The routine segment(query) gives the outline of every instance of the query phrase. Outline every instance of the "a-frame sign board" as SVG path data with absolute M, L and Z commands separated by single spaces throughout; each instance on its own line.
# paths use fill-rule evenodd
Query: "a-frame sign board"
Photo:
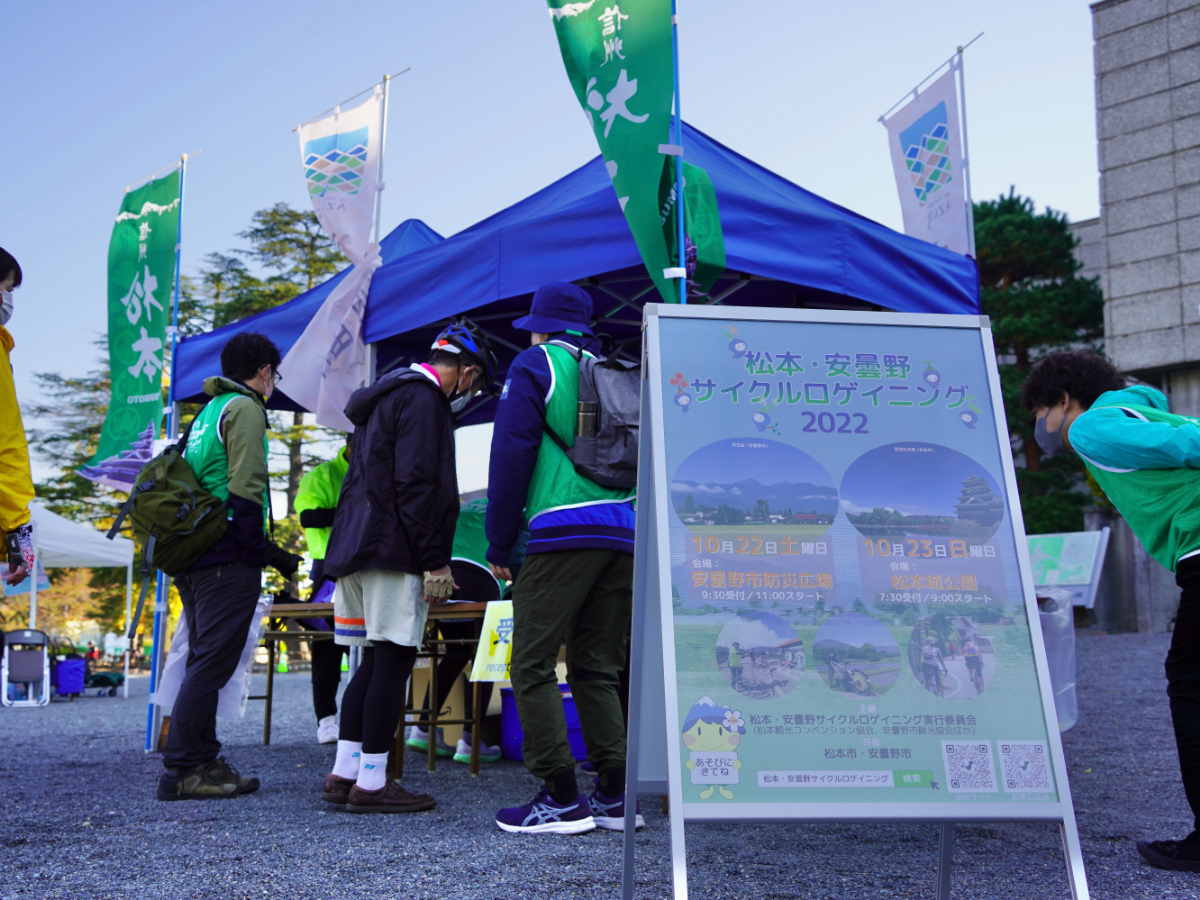
M 1043 644 L 989 324 L 985 317 L 647 305 L 638 499 L 627 795 L 668 794 L 675 898 L 686 898 L 685 822 L 927 822 L 941 825 L 938 898 L 949 898 L 953 822 L 1039 821 L 1060 823 L 1073 898 L 1088 894 Z M 634 831 L 625 834 L 624 897 L 633 897 Z

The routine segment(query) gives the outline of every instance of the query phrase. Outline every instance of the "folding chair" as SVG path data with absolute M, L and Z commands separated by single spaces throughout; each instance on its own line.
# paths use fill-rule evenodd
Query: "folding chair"
M 44 632 L 27 629 L 11 632 L 5 635 L 3 655 L 0 665 L 0 702 L 6 707 L 34 707 L 48 705 L 50 698 L 50 668 L 48 656 L 50 639 Z M 22 686 L 25 699 L 10 699 L 10 686 Z

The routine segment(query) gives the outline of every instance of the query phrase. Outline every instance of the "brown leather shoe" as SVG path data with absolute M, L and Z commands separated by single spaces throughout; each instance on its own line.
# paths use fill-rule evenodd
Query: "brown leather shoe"
M 325 779 L 321 799 L 326 802 L 336 804 L 345 804 L 355 783 L 352 779 L 343 778 L 334 774 L 328 774 Z
M 362 813 L 403 813 L 427 810 L 436 807 L 436 800 L 429 794 L 413 794 L 395 782 L 389 782 L 385 787 L 375 791 L 364 791 L 356 785 L 352 787 L 349 793 L 345 808 L 347 812 Z

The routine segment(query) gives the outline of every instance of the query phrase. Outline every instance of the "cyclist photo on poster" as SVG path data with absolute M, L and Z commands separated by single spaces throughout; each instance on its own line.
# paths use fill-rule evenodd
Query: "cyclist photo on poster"
M 715 652 L 718 669 L 733 689 L 752 699 L 779 698 L 793 689 L 805 670 L 804 642 L 792 626 L 778 616 L 762 610 L 751 609 L 740 612 L 724 626 L 717 638 Z
M 913 629 L 907 644 L 909 663 L 914 676 L 929 693 L 947 700 L 968 700 L 980 695 L 990 686 L 995 674 L 995 656 L 991 640 L 981 632 L 969 616 L 934 613 L 919 622 Z M 955 649 L 953 656 L 948 650 L 952 645 Z

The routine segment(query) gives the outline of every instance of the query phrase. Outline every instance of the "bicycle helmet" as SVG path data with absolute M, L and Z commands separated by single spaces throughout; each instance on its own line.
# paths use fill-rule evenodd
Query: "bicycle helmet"
M 430 350 L 438 350 L 458 355 L 464 355 L 471 359 L 470 364 L 478 365 L 483 379 L 482 388 L 487 388 L 494 380 L 498 363 L 497 357 L 485 332 L 476 324 L 466 317 L 460 317 L 439 333 Z

